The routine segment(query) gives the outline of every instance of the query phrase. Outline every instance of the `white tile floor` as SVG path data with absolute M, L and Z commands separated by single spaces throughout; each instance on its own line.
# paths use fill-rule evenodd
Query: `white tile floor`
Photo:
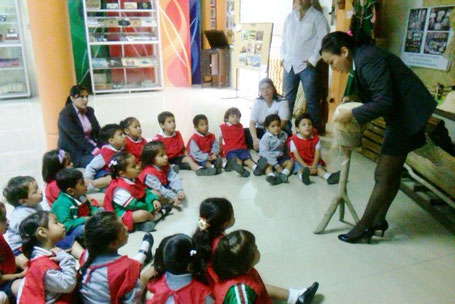
M 257 267 L 266 282 L 284 287 L 306 287 L 314 281 L 320 281 L 320 288 L 314 303 L 439 303 L 455 303 L 455 237 L 442 227 L 405 195 L 400 192 L 391 208 L 388 219 L 391 226 L 384 239 L 374 238 L 373 245 L 351 245 L 337 241 L 337 234 L 348 230 L 350 226 L 333 219 L 329 225 L 326 234 L 316 235 L 312 233 L 318 224 L 336 191 L 337 186 L 329 186 L 322 180 L 313 177 L 315 183 L 306 187 L 293 176 L 288 184 L 270 187 L 263 177 L 240 178 L 234 173 L 227 173 L 214 177 L 196 177 L 193 172 L 183 171 L 181 177 L 188 199 L 182 212 L 177 211 L 158 227 L 158 231 L 154 235 L 157 243 L 166 235 L 181 232 L 191 234 L 196 228 L 199 202 L 210 196 L 224 196 L 233 203 L 236 216 L 235 229 L 248 229 L 256 235 L 258 246 L 261 252 L 261 260 Z M 187 139 L 192 132 L 192 117 L 202 112 L 208 116 L 212 132 L 218 133 L 218 124 L 222 121 L 225 109 L 232 106 L 238 107 L 243 114 L 242 123 L 247 126 L 251 101 L 240 99 L 222 99 L 236 95 L 233 91 L 215 89 L 183 88 L 154 93 L 91 97 L 90 101 L 101 124 L 116 122 L 130 115 L 137 117 L 142 124 L 144 137 L 149 138 L 158 131 L 157 114 L 166 109 L 176 114 L 177 127 Z M 20 174 L 32 175 L 40 181 L 40 158 L 45 149 L 41 114 L 38 98 L 28 101 L 0 102 L 0 136 L 2 140 L 0 147 L 0 185 L 4 185 L 10 177 Z M 354 152 L 348 189 L 350 197 L 358 213 L 362 213 L 373 185 L 374 163 Z M 143 233 L 135 233 L 130 235 L 129 244 L 121 249 L 122 253 L 134 255 Z M 332 168 L 337 168 L 337 158 L 332 156 Z M 329 146 L 327 137 L 324 146 Z

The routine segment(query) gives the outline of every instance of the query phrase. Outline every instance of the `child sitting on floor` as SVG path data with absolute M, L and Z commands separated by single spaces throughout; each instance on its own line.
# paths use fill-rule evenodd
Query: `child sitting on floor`
M 72 168 L 73 166 L 70 155 L 62 149 L 55 149 L 45 153 L 43 156 L 42 165 L 42 175 L 43 179 L 46 184 L 44 190 L 45 197 L 48 204 L 52 206 L 53 203 L 57 198 L 60 192 L 55 179 L 56 175 L 61 169 L 66 168 Z
M 123 130 L 125 135 L 126 135 L 125 140 L 125 145 L 124 150 L 131 154 L 135 157 L 137 162 L 139 161 L 143 146 L 148 142 L 142 136 L 142 131 L 141 126 L 139 122 L 135 117 L 129 117 L 124 120 L 120 122 L 120 126 Z
M 205 279 L 203 268 L 203 263 L 201 257 L 195 249 L 192 239 L 188 236 L 184 234 L 177 234 L 164 238 L 161 242 L 155 253 L 154 267 L 157 274 L 147 286 L 147 304 L 158 303 L 173 303 L 178 304 L 195 303 L 214 303 L 211 288 L 202 283 Z
M 251 156 L 246 147 L 243 126 L 240 122 L 241 114 L 238 108 L 232 107 L 225 112 L 224 119 L 224 123 L 220 125 L 221 135 L 220 141 L 223 153 L 226 158 L 227 162 L 225 166 L 225 171 L 230 171 L 234 170 L 243 177 L 248 177 L 251 173 L 243 167 L 245 165 L 254 171 L 254 175 L 260 175 L 258 165 L 252 160 Z
M 104 207 L 106 211 L 115 212 L 116 215 L 121 218 L 128 231 L 138 230 L 147 232 L 151 232 L 154 228 L 156 224 L 155 219 L 155 215 L 160 210 L 161 206 L 157 196 L 144 186 L 138 179 L 140 168 L 133 155 L 127 152 L 119 152 L 113 156 L 109 164 L 112 180 L 105 192 L 104 203 Z
M 109 167 L 108 165 L 113 155 L 123 149 L 125 142 L 125 136 L 121 127 L 116 124 L 109 124 L 101 128 L 99 138 L 105 143 L 94 158 L 87 166 L 83 177 L 87 180 L 88 184 L 96 188 L 103 189 L 110 183 L 111 179 L 109 172 Z
M 56 217 L 52 213 L 45 211 L 38 211 L 25 219 L 20 226 L 20 232 L 21 236 L 24 241 L 22 247 L 23 253 L 29 260 L 29 268 L 19 288 L 18 299 L 18 304 L 43 303 L 73 303 L 75 299 L 73 291 L 77 284 L 77 271 L 76 273 L 77 262 L 74 258 L 63 250 L 55 247 L 57 242 L 63 239 L 65 235 L 65 230 L 63 225 L 58 222 Z
M 170 201 L 175 205 L 179 205 L 185 198 L 185 194 L 182 187 L 178 174 L 173 170 L 170 167 L 164 144 L 160 141 L 151 141 L 145 145 L 142 151 L 141 160 L 143 167 L 138 179 L 147 187 L 152 190 L 158 191 L 163 198 Z
M 190 157 L 200 165 L 206 168 L 214 168 L 213 174 L 220 174 L 222 166 L 222 160 L 220 156 L 219 157 L 220 147 L 218 142 L 216 139 L 214 134 L 209 132 L 208 120 L 206 116 L 202 114 L 198 114 L 193 118 L 193 122 L 195 133 L 192 135 L 187 144 L 187 150 Z
M 305 185 L 309 185 L 311 183 L 310 179 L 310 175 L 317 175 L 327 180 L 327 184 L 336 184 L 339 182 L 340 172 L 328 173 L 325 168 L 325 164 L 321 158 L 321 146 L 319 137 L 313 128 L 313 121 L 310 115 L 305 113 L 298 116 L 295 120 L 295 125 L 297 132 L 290 138 L 289 145 L 289 155 L 295 161 L 294 171 Z
M 293 161 L 289 159 L 286 150 L 287 133 L 281 130 L 281 118 L 276 114 L 271 114 L 266 117 L 264 121 L 264 126 L 267 131 L 266 132 L 261 139 L 259 143 L 259 152 L 260 158 L 258 162 L 261 166 L 263 162 L 266 162 L 266 167 L 265 171 L 266 175 L 266 180 L 272 185 L 276 185 L 282 183 L 286 183 L 293 167 Z

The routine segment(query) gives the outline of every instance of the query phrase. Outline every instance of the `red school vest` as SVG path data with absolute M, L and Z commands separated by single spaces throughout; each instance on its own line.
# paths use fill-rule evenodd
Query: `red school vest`
M 190 143 L 192 139 L 203 153 L 211 153 L 212 146 L 215 140 L 215 135 L 211 133 L 208 133 L 208 134 L 204 136 L 194 133 L 188 142 L 186 148 L 189 154 L 191 155 Z
M 157 140 L 162 142 L 165 147 L 165 150 L 168 157 L 171 160 L 184 154 L 184 150 L 185 148 L 183 139 L 179 131 L 175 131 L 175 132 L 174 136 L 170 137 L 164 137 L 160 134 L 157 134 L 154 138 L 154 140 Z
M 56 180 L 52 180 L 51 182 L 46 184 L 44 192 L 45 192 L 45 196 L 46 200 L 50 207 L 54 203 L 60 193 L 60 190 L 57 185 Z
M 90 278 L 91 272 L 96 269 L 104 267 L 107 267 L 107 278 L 110 295 L 111 304 L 118 304 L 123 303 L 122 300 L 123 296 L 134 288 L 140 275 L 141 265 L 138 261 L 131 259 L 126 256 L 123 256 L 112 261 L 104 264 L 90 266 L 86 270 L 87 274 L 83 284 L 87 284 Z M 81 265 L 85 262 L 86 252 L 85 250 L 80 260 Z
M 223 156 L 230 151 L 240 149 L 246 149 L 244 133 L 243 126 L 241 123 L 234 125 L 230 125 L 230 126 L 225 123 L 220 124 L 221 134 L 223 138 L 222 144 Z
M 147 175 L 153 175 L 159 179 L 160 183 L 164 186 L 168 185 L 167 174 L 169 169 L 169 165 L 167 165 L 159 169 L 153 166 L 149 165 L 144 168 L 143 168 L 138 177 L 139 181 L 143 184 L 145 185 L 145 180 Z
M 113 203 L 113 193 L 116 188 L 120 188 L 124 189 L 130 193 L 134 198 L 139 199 L 143 198 L 145 194 L 145 187 L 137 178 L 134 185 L 129 184 L 124 180 L 119 177 L 112 180 L 107 188 L 105 192 L 104 202 L 103 206 L 105 210 L 110 212 L 114 212 Z
M 210 287 L 211 286 L 213 289 L 214 284 L 218 283 L 219 281 L 218 275 L 214 272 L 211 259 L 207 262 L 206 270 L 207 268 L 207 279 Z M 225 235 L 223 234 L 219 236 L 212 240 L 211 245 L 211 255 L 213 256 L 216 246 L 221 238 Z
M 119 151 L 115 151 L 108 147 L 108 145 L 104 145 L 99 151 L 98 154 L 100 154 L 105 162 L 105 167 L 104 165 L 103 170 L 109 171 L 109 163 L 114 154 L 118 152 Z
M 124 150 L 128 152 L 134 156 L 137 162 L 138 161 L 140 160 L 140 154 L 141 156 L 143 146 L 148 142 L 142 137 L 141 137 L 140 141 L 136 142 L 133 141 L 130 137 L 126 136 L 125 139 L 125 145 Z
M 50 260 L 50 256 L 42 256 L 37 258 L 30 260 L 28 269 L 24 279 L 25 280 L 20 295 L 18 295 L 18 304 L 45 304 L 45 290 L 43 282 L 45 272 L 51 269 L 60 269 L 58 264 L 54 261 Z M 74 293 L 70 293 L 66 294 L 61 294 L 55 303 L 60 304 L 75 303 Z
M 198 281 L 194 279 L 192 279 L 191 283 L 179 289 L 175 290 L 171 290 L 168 286 L 164 275 L 160 278 L 152 281 L 147 285 L 147 289 L 153 294 L 153 299 L 146 301 L 146 304 L 162 304 L 166 302 L 166 300 L 172 296 L 175 304 L 184 304 L 188 303 L 195 304 L 205 304 L 205 298 L 213 292 L 209 287 Z
M 15 257 L 11 249 L 8 244 L 4 238 L 3 234 L 0 234 L 0 273 L 4 275 L 7 274 L 11 274 L 15 273 L 16 269 Z
M 315 150 L 316 146 L 319 141 L 319 136 L 313 131 L 313 137 L 308 139 L 301 139 L 295 134 L 291 137 L 289 141 L 289 146 L 291 140 L 292 140 L 300 156 L 307 165 L 312 166 L 315 155 Z M 296 160 L 292 152 L 288 149 L 290 158 L 291 157 L 295 162 Z M 322 158 L 319 163 L 324 165 Z
M 233 285 L 240 284 L 244 284 L 251 288 L 256 294 L 255 304 L 273 304 L 269 297 L 265 286 L 260 276 L 257 271 L 253 268 L 248 274 L 242 275 L 236 277 L 225 281 L 219 282 L 215 284 L 214 288 L 215 304 L 222 304 L 228 291 Z

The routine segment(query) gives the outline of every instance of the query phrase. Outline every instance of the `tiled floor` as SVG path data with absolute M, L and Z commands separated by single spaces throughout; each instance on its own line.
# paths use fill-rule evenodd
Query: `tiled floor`
M 329 185 L 315 177 L 313 185 L 305 186 L 294 177 L 290 178 L 290 183 L 273 187 L 269 186 L 263 177 L 241 178 L 234 173 L 227 173 L 214 177 L 196 177 L 193 172 L 184 171 L 180 174 L 188 199 L 182 212 L 177 211 L 157 227 L 158 231 L 154 235 L 157 243 L 166 235 L 181 232 L 191 234 L 196 228 L 199 202 L 210 196 L 224 196 L 233 203 L 236 217 L 235 229 L 248 229 L 256 235 L 258 246 L 261 252 L 261 262 L 256 266 L 266 282 L 284 287 L 304 287 L 316 280 L 320 282 L 320 289 L 314 303 L 433 303 L 444 304 L 455 303 L 455 237 L 437 223 L 405 195 L 400 192 L 391 208 L 388 219 L 391 226 L 383 239 L 375 237 L 372 245 L 351 245 L 337 241 L 337 234 L 349 230 L 349 225 L 333 219 L 326 234 L 316 235 L 312 233 L 321 219 L 338 187 Z M 91 97 L 90 101 L 101 124 L 116 122 L 130 115 L 137 117 L 142 124 L 144 137 L 149 138 L 158 131 L 157 114 L 165 109 L 175 113 L 178 128 L 187 139 L 192 132 L 192 119 L 194 115 L 201 113 L 207 114 L 212 133 L 219 134 L 217 126 L 222 121 L 225 109 L 232 106 L 238 107 L 243 114 L 242 123 L 247 126 L 251 101 L 240 99 L 222 99 L 235 96 L 233 90 L 195 89 L 168 89 L 163 92 L 125 95 Z M 40 170 L 40 160 L 45 148 L 39 101 L 35 99 L 30 101 L 10 102 L 0 102 L 0 135 L 3 140 L 0 149 L 0 185 L 4 185 L 9 177 L 20 174 L 34 175 L 41 183 Z M 354 152 L 351 167 L 348 189 L 350 197 L 358 213 L 362 213 L 373 185 L 374 163 Z M 130 236 L 128 245 L 121 249 L 122 253 L 134 255 L 143 233 L 135 233 Z M 332 168 L 337 169 L 338 154 L 332 155 L 326 150 L 324 154 L 331 162 Z M 325 146 L 329 147 L 330 139 L 325 137 Z

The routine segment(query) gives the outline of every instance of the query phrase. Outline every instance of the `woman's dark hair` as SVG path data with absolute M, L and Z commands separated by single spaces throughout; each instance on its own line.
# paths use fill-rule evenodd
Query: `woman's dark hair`
M 235 114 L 235 115 L 239 116 L 239 118 L 241 117 L 241 113 L 239 109 L 235 107 L 232 107 L 228 109 L 227 110 L 225 113 L 224 117 L 224 121 L 226 122 L 228 121 L 228 117 L 231 115 Z
M 367 35 L 362 31 L 357 31 L 352 33 L 352 36 L 344 32 L 340 31 L 336 31 L 326 35 L 323 39 L 321 48 L 320 53 L 324 52 L 328 52 L 337 55 L 341 55 L 341 51 L 342 47 L 346 47 L 348 49 L 352 52 L 357 47 L 364 45 L 370 45 L 374 44 L 374 40 L 373 40 Z
M 194 128 L 197 128 L 200 121 L 205 120 L 207 123 L 208 121 L 207 116 L 203 114 L 200 114 L 196 115 L 193 119 L 193 124 Z
M 83 180 L 83 176 L 82 172 L 77 169 L 71 168 L 64 168 L 57 173 L 56 178 L 56 182 L 58 187 L 62 192 L 66 193 L 67 189 L 70 188 L 75 188 L 75 187 L 80 180 Z
M 37 181 L 34 178 L 29 176 L 18 176 L 10 179 L 7 184 L 3 191 L 3 196 L 7 199 L 8 203 L 15 207 L 20 205 L 20 199 L 27 199 L 29 194 L 29 185 Z
M 248 231 L 242 230 L 237 230 L 221 238 L 216 247 L 214 253 L 212 260 L 212 265 L 215 272 L 221 281 L 227 280 L 234 277 L 245 274 L 252 268 L 255 257 L 255 238 L 253 234 Z
M 116 152 L 118 153 L 114 154 L 110 161 L 108 167 L 109 165 L 110 174 L 113 179 L 119 177 L 120 175 L 120 171 L 125 171 L 127 167 L 128 163 L 128 159 L 132 158 L 135 159 L 133 155 L 127 152 Z
M 176 275 L 191 273 L 194 278 L 202 282 L 207 283 L 205 274 L 205 270 L 203 260 L 200 255 L 195 249 L 193 241 L 188 235 L 182 234 L 176 234 L 167 237 L 162 240 L 155 253 L 154 268 L 158 274 L 157 277 L 161 277 L 166 271 Z
M 42 165 L 42 175 L 43 179 L 46 183 L 50 183 L 52 181 L 56 179 L 56 174 L 68 164 L 72 162 L 71 161 L 69 153 L 61 149 L 55 149 L 45 153 L 43 156 Z
M 199 210 L 199 217 L 205 220 L 209 227 L 203 230 L 198 227 L 193 236 L 197 252 L 202 256 L 205 262 L 210 261 L 212 254 L 212 241 L 224 233 L 226 227 L 225 226 L 233 216 L 234 212 L 232 205 L 226 198 L 206 198 L 201 204 Z
M 30 215 L 22 221 L 19 227 L 19 232 L 21 237 L 23 241 L 22 246 L 22 253 L 29 259 L 31 258 L 31 254 L 34 246 L 40 246 L 42 242 L 36 234 L 39 227 L 48 228 L 50 212 L 46 211 L 39 211 Z
M 135 117 L 127 117 L 127 118 L 121 121 L 120 120 L 119 126 L 124 130 L 128 128 L 134 121 L 138 121 L 139 122 Z
M 118 221 L 118 217 L 112 212 L 102 211 L 104 212 L 99 212 L 90 217 L 85 224 L 85 230 L 84 234 L 85 242 L 88 253 L 88 257 L 84 264 L 80 267 L 80 273 L 84 274 L 85 270 L 90 266 L 96 256 L 107 253 L 109 247 L 113 241 L 117 240 L 122 229 L 124 229 L 123 225 Z
M 304 113 L 300 115 L 295 119 L 295 126 L 297 129 L 300 123 L 303 119 L 309 119 L 314 126 L 314 122 L 310 114 L 306 113 Z
M 119 130 L 122 132 L 123 132 L 123 130 L 121 126 L 117 124 L 107 124 L 100 129 L 99 137 L 101 141 L 105 144 L 107 144 L 110 138 L 113 138 L 116 132 Z
M 272 122 L 277 121 L 280 123 L 281 123 L 281 119 L 280 119 L 279 115 L 275 114 L 271 114 L 267 116 L 264 121 L 264 128 L 268 128 L 268 127 Z
M 80 85 L 75 85 L 71 87 L 68 98 L 67 99 L 65 105 L 72 103 L 71 97 L 75 98 L 79 97 L 82 92 L 84 91 L 88 93 L 88 90 L 84 87 Z
M 162 151 L 165 151 L 165 147 L 164 144 L 160 141 L 152 141 L 147 143 L 143 146 L 143 147 L 141 155 L 141 162 L 144 167 L 148 165 L 153 165 L 155 161 L 155 157 Z
M 270 85 L 271 86 L 272 86 L 274 92 L 273 95 L 273 100 L 278 101 L 280 101 L 282 98 L 282 96 L 277 93 L 277 90 L 273 82 L 270 78 L 265 78 L 260 81 L 258 86 L 259 90 L 259 94 L 258 98 L 260 99 L 264 99 L 262 96 L 260 92 L 260 89 L 261 85 L 265 83 Z

